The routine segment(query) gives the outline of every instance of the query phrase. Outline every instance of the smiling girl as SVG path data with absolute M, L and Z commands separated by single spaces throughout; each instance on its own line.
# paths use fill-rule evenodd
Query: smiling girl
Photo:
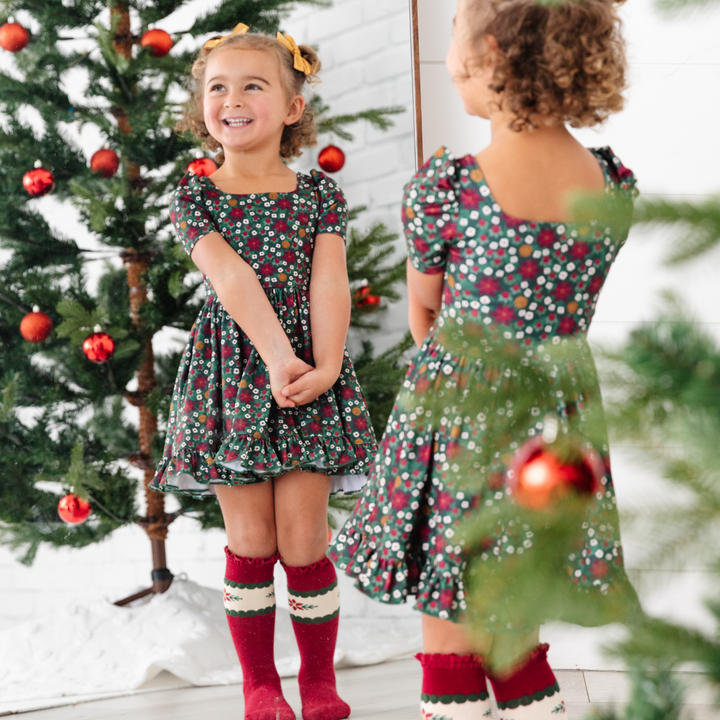
M 246 720 L 291 720 L 296 716 L 283 697 L 274 659 L 274 566 L 280 560 L 287 574 L 290 611 L 301 657 L 299 680 L 304 720 L 338 720 L 349 716 L 351 708 L 337 696 L 333 664 L 340 603 L 335 570 L 327 558 L 327 505 L 331 490 L 359 490 L 376 448 L 366 405 L 344 345 L 350 314 L 350 297 L 345 258 L 346 202 L 337 184 L 320 172 L 295 173 L 283 162 L 316 143 L 316 126 L 302 93 L 321 67 L 313 50 L 278 32 L 277 38 L 247 33 L 247 26 L 239 25 L 230 36 L 209 40 L 192 69 L 196 89 L 179 128 L 193 131 L 210 151 L 218 150 L 219 170 L 209 177 L 185 175 L 171 201 L 171 220 L 185 248 L 204 275 L 207 298 L 191 332 L 173 392 L 165 451 L 152 485 L 158 491 L 218 496 L 228 537 L 224 602 L 230 629 L 242 668 Z

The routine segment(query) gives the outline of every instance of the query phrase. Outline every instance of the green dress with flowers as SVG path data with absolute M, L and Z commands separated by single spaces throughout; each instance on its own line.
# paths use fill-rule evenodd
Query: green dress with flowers
M 267 367 L 246 335 L 223 308 L 209 280 L 205 278 L 206 300 L 192 328 L 173 391 L 164 454 L 151 485 L 155 491 L 210 495 L 214 484 L 239 485 L 264 481 L 296 469 L 334 476 L 332 490 L 356 491 L 361 487 L 377 447 L 366 404 L 346 350 L 337 383 L 311 403 L 293 408 L 280 408 L 272 397 Z M 178 236 L 189 255 L 199 238 L 217 231 L 255 271 L 298 357 L 314 366 L 310 322 L 309 291 L 315 235 L 325 232 L 345 237 L 347 209 L 343 193 L 332 179 L 315 170 L 309 175 L 297 173 L 297 188 L 293 192 L 237 195 L 221 192 L 209 178 L 186 174 L 172 197 L 170 217 Z
M 381 602 L 400 603 L 415 595 L 417 610 L 445 619 L 460 620 L 467 609 L 465 573 L 469 555 L 458 529 L 472 513 L 490 513 L 511 494 L 504 480 L 515 452 L 530 440 L 542 436 L 548 416 L 566 433 L 570 431 L 600 456 L 606 470 L 599 490 L 591 500 L 577 550 L 566 557 L 567 575 L 579 588 L 604 594 L 629 585 L 624 571 L 616 505 L 596 371 L 585 338 L 602 285 L 630 227 L 610 228 L 596 220 L 584 224 L 533 222 L 507 216 L 496 203 L 473 156 L 456 159 L 443 148 L 420 169 L 405 189 L 403 219 L 411 264 L 423 274 L 444 273 L 443 299 L 439 316 L 411 364 L 390 417 L 375 462 L 356 508 L 330 548 L 330 558 L 356 581 L 358 589 Z M 608 194 L 630 206 L 635 195 L 635 179 L 607 147 L 592 150 L 603 170 Z M 472 552 L 491 564 L 526 552 L 533 546 L 532 535 L 500 529 Z M 539 365 L 551 391 L 521 407 L 523 389 L 517 367 Z M 572 362 L 556 362 L 544 348 L 566 345 L 571 338 L 578 349 Z M 519 366 L 493 355 L 499 342 L 509 348 Z M 489 444 L 488 436 L 501 439 L 497 446 Z M 503 437 L 504 428 L 512 426 L 514 432 Z M 488 403 L 478 408 L 477 397 Z

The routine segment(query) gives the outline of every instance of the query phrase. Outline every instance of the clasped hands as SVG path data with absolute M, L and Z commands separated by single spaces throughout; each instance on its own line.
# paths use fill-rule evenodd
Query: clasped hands
M 291 408 L 310 403 L 333 386 L 339 374 L 327 368 L 311 366 L 294 355 L 287 359 L 268 365 L 268 369 L 271 389 L 274 399 L 280 407 Z

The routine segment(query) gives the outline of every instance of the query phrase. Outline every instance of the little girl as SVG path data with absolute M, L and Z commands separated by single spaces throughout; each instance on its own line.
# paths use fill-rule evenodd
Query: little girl
M 209 40 L 191 70 L 197 87 L 180 128 L 192 130 L 210 150 L 219 150 L 220 167 L 210 178 L 187 174 L 171 199 L 171 220 L 182 243 L 204 276 L 207 298 L 190 335 L 174 388 L 164 456 L 151 486 L 158 491 L 218 496 L 228 537 L 224 604 L 242 670 L 246 720 L 290 720 L 297 717 L 283 697 L 274 659 L 274 566 L 279 560 L 286 571 L 291 615 L 301 657 L 299 682 L 304 720 L 334 720 L 350 716 L 350 707 L 337 696 L 333 660 L 338 627 L 339 599 L 335 569 L 326 557 L 328 495 L 336 489 L 359 489 L 368 466 L 377 448 L 365 403 L 344 345 L 350 315 L 350 296 L 345 261 L 346 202 L 338 185 L 320 172 L 295 173 L 282 162 L 316 143 L 316 127 L 302 93 L 307 82 L 315 80 L 320 64 L 313 50 L 278 32 L 277 39 L 248 32 L 241 24 L 230 35 Z
M 483 413 L 471 415 L 466 389 L 476 385 L 506 396 L 514 374 L 484 355 L 481 347 L 469 357 L 444 348 L 442 329 L 472 323 L 481 329 L 465 337 L 499 338 L 516 344 L 518 357 L 542 354 L 542 346 L 572 336 L 580 342 L 583 383 L 577 365 L 559 363 L 554 381 L 558 406 L 550 408 L 564 430 L 588 438 L 590 399 L 599 400 L 597 380 L 584 339 L 603 282 L 628 233 L 596 221 L 575 223 L 569 206 L 571 193 L 604 193 L 631 203 L 636 180 L 609 148 L 586 150 L 565 127 L 594 126 L 622 107 L 625 66 L 624 47 L 613 0 L 549 3 L 532 0 L 459 0 L 447 66 L 468 113 L 491 121 L 492 142 L 482 152 L 457 159 L 442 148 L 418 172 L 405 189 L 403 218 L 409 251 L 408 277 L 410 330 L 420 348 L 408 372 L 361 499 L 330 551 L 335 562 L 357 581 L 358 589 L 383 602 L 400 603 L 413 594 L 423 619 L 424 653 L 418 656 L 423 668 L 422 713 L 426 719 L 461 720 L 490 716 L 489 680 L 503 720 L 551 718 L 565 713 L 565 705 L 537 632 L 501 633 L 488 618 L 489 632 L 470 635 L 464 623 L 466 607 L 464 576 L 469 551 L 456 539 L 458 525 L 472 513 L 489 512 L 505 497 L 502 480 L 515 448 L 543 432 L 545 413 L 534 407 L 526 418 L 512 418 L 517 429 L 504 448 L 483 449 L 483 435 L 503 424 L 505 407 L 488 406 Z M 579 550 L 566 559 L 569 579 L 588 592 L 609 593 L 627 589 L 606 442 L 595 448 L 607 465 L 602 490 L 591 501 Z M 459 451 L 480 456 L 481 449 L 493 462 L 463 487 L 449 486 Z M 479 551 L 481 561 L 498 562 L 515 554 L 514 538 L 501 532 Z M 501 654 L 518 659 L 506 673 L 495 671 L 487 658 Z M 440 418 L 424 398 L 430 388 L 445 408 Z

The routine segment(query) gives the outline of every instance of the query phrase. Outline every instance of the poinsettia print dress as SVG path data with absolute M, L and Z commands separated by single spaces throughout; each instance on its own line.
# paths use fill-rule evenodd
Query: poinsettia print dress
M 422 274 L 444 273 L 443 299 L 439 316 L 411 364 L 390 417 L 375 462 L 355 510 L 331 546 L 330 556 L 368 596 L 387 603 L 400 603 L 415 595 L 417 610 L 444 619 L 461 621 L 468 607 L 464 577 L 468 558 L 458 526 L 473 512 L 489 512 L 509 496 L 504 477 L 516 451 L 531 438 L 541 437 L 548 415 L 584 438 L 591 406 L 597 409 L 599 394 L 597 376 L 585 337 L 602 285 L 630 226 L 615 231 L 596 221 L 580 224 L 523 221 L 505 214 L 496 202 L 472 154 L 457 160 L 443 148 L 422 167 L 404 190 L 403 221 L 411 263 Z M 580 343 L 580 359 L 548 371 L 550 407 L 533 407 L 520 421 L 513 419 L 515 434 L 498 447 L 484 447 L 483 439 L 493 425 L 502 427 L 513 405 L 491 401 L 478 412 L 468 388 L 482 388 L 483 397 L 513 397 L 513 368 L 496 366 L 482 345 L 469 343 L 465 354 L 444 347 L 448 327 L 467 328 L 466 338 L 491 336 L 516 345 L 518 357 L 543 357 L 543 348 L 573 337 Z M 582 546 L 567 558 L 567 573 L 579 587 L 604 593 L 628 584 L 623 565 L 615 497 L 608 459 L 607 433 L 593 430 L 594 448 L 606 466 L 601 489 L 592 499 L 582 531 Z M 607 147 L 592 150 L 604 172 L 607 194 L 626 198 L 629 208 L 635 195 L 635 179 Z M 532 546 L 532 541 L 501 529 L 480 548 L 483 561 L 499 562 Z M 474 456 L 491 459 L 475 473 L 483 482 L 457 482 L 458 458 Z
M 199 495 L 213 494 L 212 485 L 239 485 L 265 481 L 294 469 L 333 475 L 332 490 L 357 491 L 362 485 L 377 447 L 366 404 L 346 350 L 338 382 L 313 402 L 293 408 L 280 408 L 272 397 L 267 367 L 243 331 L 223 308 L 207 277 L 205 281 L 206 300 L 192 329 L 178 372 L 171 402 L 164 453 L 151 486 L 154 490 Z M 209 178 L 187 173 L 172 197 L 170 217 L 179 238 L 189 255 L 199 238 L 218 231 L 256 273 L 298 357 L 313 366 L 309 295 L 314 239 L 320 232 L 346 236 L 347 205 L 337 184 L 322 173 L 312 170 L 310 175 L 297 173 L 297 188 L 293 192 L 237 195 L 221 192 Z

